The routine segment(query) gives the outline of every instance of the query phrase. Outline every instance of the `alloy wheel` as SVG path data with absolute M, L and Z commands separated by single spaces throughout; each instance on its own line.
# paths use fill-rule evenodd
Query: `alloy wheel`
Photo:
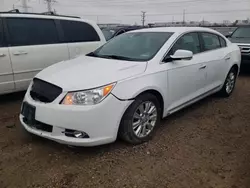
M 132 127 L 133 125 L 133 130 L 136 136 L 140 138 L 146 137 L 147 136 L 151 133 L 154 128 L 157 121 L 157 116 L 158 116 L 156 107 L 154 103 L 149 101 L 148 101 L 139 105 L 139 106 L 136 110 L 133 116 Z
M 235 81 L 236 77 L 234 72 L 230 72 L 227 78 L 226 83 L 226 92 L 229 94 L 233 91 L 235 83 Z

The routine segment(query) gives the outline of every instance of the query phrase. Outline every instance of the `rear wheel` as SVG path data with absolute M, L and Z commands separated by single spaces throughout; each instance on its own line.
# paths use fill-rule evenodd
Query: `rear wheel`
M 119 131 L 119 135 L 123 140 L 132 144 L 139 144 L 148 141 L 152 136 L 156 126 L 158 125 L 160 121 L 161 111 L 159 102 L 155 96 L 149 93 L 138 96 L 136 99 L 127 110 L 124 115 L 121 122 Z
M 226 79 L 222 89 L 220 91 L 220 95 L 224 97 L 228 97 L 232 94 L 235 87 L 236 80 L 237 76 L 237 69 L 233 67 L 229 72 Z

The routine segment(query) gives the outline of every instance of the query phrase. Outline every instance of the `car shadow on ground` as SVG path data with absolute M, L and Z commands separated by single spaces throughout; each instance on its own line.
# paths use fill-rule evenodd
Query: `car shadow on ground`
M 4 104 L 19 102 L 23 100 L 25 93 L 25 91 L 21 91 L 23 92 L 18 92 L 7 94 L 1 95 L 0 98 L 0 105 L 6 105 Z
M 240 72 L 240 76 L 250 76 L 250 62 L 248 66 L 248 64 L 242 65 L 241 66 Z

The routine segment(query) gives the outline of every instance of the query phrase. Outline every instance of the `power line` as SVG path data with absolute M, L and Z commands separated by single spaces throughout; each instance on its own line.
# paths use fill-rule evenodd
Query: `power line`
M 207 11 L 193 12 L 189 12 L 185 11 L 185 16 L 188 14 L 188 15 L 197 14 L 219 14 L 235 12 L 245 12 L 250 11 L 250 9 L 231 9 L 233 10 L 228 10 L 212 11 Z M 85 16 L 94 16 L 111 17 L 118 16 L 133 17 L 137 17 L 140 15 L 138 14 L 121 14 L 117 15 L 113 14 L 106 14 L 102 15 L 96 14 L 76 14 L 74 15 Z M 151 14 L 147 14 L 147 16 L 161 16 L 170 15 L 174 16 L 175 15 L 183 15 L 184 13 L 184 12 L 180 13 L 176 12 L 177 13 L 165 13 Z
M 147 7 L 145 8 L 149 8 L 159 6 L 164 6 L 164 3 L 168 8 L 171 7 L 181 7 L 185 6 L 185 8 L 193 6 L 196 6 L 196 3 L 239 3 L 246 3 L 250 1 L 248 0 L 215 0 L 203 1 L 199 0 L 179 1 L 167 3 L 166 1 L 162 2 L 146 2 L 145 0 L 143 1 L 144 3 L 137 1 L 132 2 L 130 1 L 124 1 L 124 0 L 121 2 L 117 2 L 116 0 L 116 4 L 114 3 L 110 3 L 110 1 L 105 1 L 105 4 L 103 4 L 103 2 L 90 1 L 83 4 L 80 4 L 84 2 L 80 1 L 73 1 L 75 2 L 79 2 L 79 4 L 59 4 L 59 3 L 55 6 L 64 6 L 68 8 L 73 7 L 78 7 L 82 6 L 86 7 L 86 6 L 108 8 L 113 7 L 117 7 L 130 8 L 131 6 L 138 5 L 142 5 L 147 4 Z M 187 2 L 187 5 L 183 5 L 183 2 Z
M 189 15 L 198 14 L 206 14 L 210 13 L 215 14 L 227 13 L 236 12 L 245 12 L 250 11 L 250 9 L 234 9 L 230 10 L 224 10 L 212 11 L 208 11 L 192 12 L 185 12 L 185 14 L 191 14 Z M 168 15 L 181 15 L 184 13 L 160 13 L 158 14 L 148 14 L 148 16 L 158 16 L 163 15 L 161 16 Z
M 167 0 L 157 1 L 155 3 L 155 1 L 139 0 L 125 0 L 121 1 L 117 0 L 111 0 L 103 2 L 99 1 L 100 2 L 97 2 L 90 0 L 83 1 L 79 0 L 71 0 L 71 1 L 80 3 L 84 3 L 84 4 L 88 3 L 97 5 L 100 4 L 107 6 L 111 6 L 124 5 L 129 4 L 134 5 L 135 3 L 142 4 L 152 5 L 165 4 L 167 5 L 172 4 L 179 4 L 183 5 L 183 3 L 202 3 L 219 2 L 225 2 L 225 1 L 229 3 L 235 0 L 208 0 L 210 1 L 204 0 L 190 0 L 172 1 L 165 1 Z M 241 2 L 245 0 L 243 0 L 236 1 L 240 3 Z

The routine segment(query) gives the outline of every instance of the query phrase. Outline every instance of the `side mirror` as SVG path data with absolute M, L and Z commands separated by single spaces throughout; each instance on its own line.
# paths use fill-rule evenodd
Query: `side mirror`
M 193 52 L 188 50 L 177 50 L 174 54 L 170 56 L 172 60 L 188 60 L 192 59 L 193 55 Z

